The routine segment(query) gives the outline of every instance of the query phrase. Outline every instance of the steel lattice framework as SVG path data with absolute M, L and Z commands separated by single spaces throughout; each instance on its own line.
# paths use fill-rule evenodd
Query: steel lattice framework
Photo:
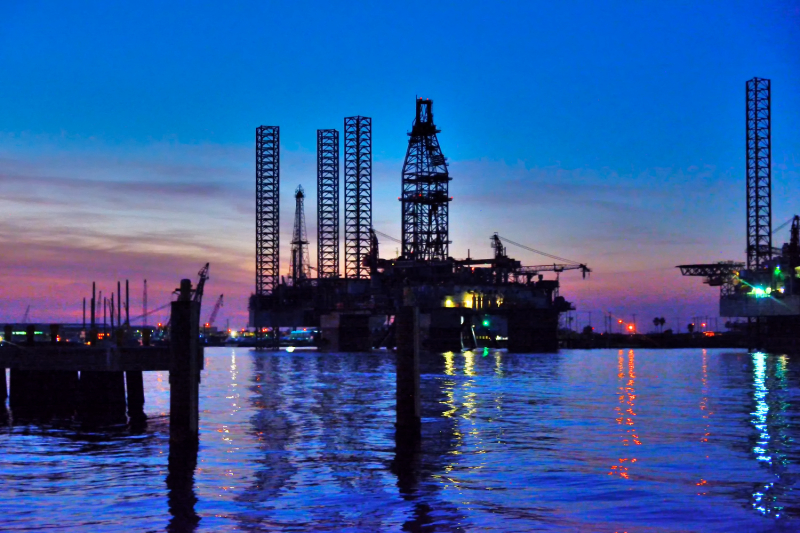
M 256 291 L 256 295 L 270 295 L 278 283 L 279 277 L 279 133 L 279 126 L 259 126 L 256 131 Z
M 771 208 L 771 101 L 770 80 L 758 78 L 754 78 L 746 82 L 746 123 L 747 169 L 747 269 L 759 269 L 771 256 L 772 249 L 771 228 L 772 215 Z
M 309 242 L 307 238 L 306 226 L 304 212 L 304 189 L 300 184 L 295 191 L 296 204 L 291 252 L 290 267 L 293 285 L 296 285 L 310 278 L 310 262 L 308 248 Z
M 345 236 L 345 278 L 365 279 L 369 277 L 369 269 L 363 262 L 369 256 L 370 244 L 370 230 L 372 222 L 372 122 L 370 117 L 355 116 L 344 118 L 345 184 Z
M 317 192 L 318 264 L 318 278 L 334 278 L 339 276 L 339 132 L 334 129 L 319 129 L 317 133 Z
M 448 192 L 450 179 L 445 158 L 442 153 L 436 134 L 441 131 L 434 126 L 431 100 L 418 98 L 416 102 L 416 117 L 413 124 L 402 174 L 402 189 L 401 193 L 402 211 L 402 256 L 407 259 L 420 260 L 445 260 L 449 254 L 449 216 L 448 207 L 450 199 Z

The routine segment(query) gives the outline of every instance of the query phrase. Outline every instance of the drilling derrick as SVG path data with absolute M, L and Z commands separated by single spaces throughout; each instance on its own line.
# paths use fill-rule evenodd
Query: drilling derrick
M 746 82 L 746 103 L 747 187 L 747 266 L 749 270 L 762 268 L 772 255 L 771 220 L 771 120 L 770 111 L 771 105 L 770 80 L 758 78 L 754 78 Z
M 259 126 L 256 131 L 256 283 L 255 296 L 264 296 L 272 293 L 278 284 L 279 268 L 279 126 Z
M 318 244 L 318 278 L 335 278 L 339 276 L 339 132 L 334 129 L 317 130 L 317 193 L 318 197 L 317 212 Z
M 444 260 L 448 258 L 449 232 L 448 204 L 450 200 L 448 192 L 450 179 L 445 158 L 442 153 L 436 134 L 441 131 L 434 126 L 431 100 L 418 98 L 416 102 L 416 117 L 413 123 L 408 147 L 402 173 L 402 255 L 404 259 L 423 260 Z
M 302 186 L 298 186 L 295 193 L 296 205 L 291 253 L 291 274 L 293 285 L 296 286 L 304 281 L 310 279 L 310 264 L 304 210 L 304 191 Z
M 372 173 L 371 118 L 358 116 L 344 118 L 345 173 L 345 277 L 353 279 L 368 279 L 370 269 L 364 264 L 370 253 L 370 229 L 372 225 Z

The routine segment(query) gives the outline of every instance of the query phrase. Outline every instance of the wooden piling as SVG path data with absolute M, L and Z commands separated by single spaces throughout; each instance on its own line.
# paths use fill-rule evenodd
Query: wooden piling
M 128 416 L 133 424 L 147 419 L 144 411 L 144 406 L 145 400 L 143 382 L 143 373 L 140 371 L 128 371 L 125 373 L 127 393 L 127 402 Z
M 419 350 L 420 351 L 419 322 L 419 311 L 417 307 L 406 306 L 399 308 L 395 317 L 396 355 L 396 441 L 398 448 L 402 446 L 414 446 L 420 437 L 421 426 Z
M 196 446 L 198 441 L 199 395 L 199 382 L 200 376 L 198 360 L 199 316 L 199 302 L 191 301 L 191 281 L 183 278 L 180 285 L 178 301 L 172 302 L 171 315 L 170 345 L 171 357 L 169 378 L 170 382 L 170 449 Z
M 26 344 L 30 345 L 34 345 L 35 333 L 35 325 L 26 325 Z

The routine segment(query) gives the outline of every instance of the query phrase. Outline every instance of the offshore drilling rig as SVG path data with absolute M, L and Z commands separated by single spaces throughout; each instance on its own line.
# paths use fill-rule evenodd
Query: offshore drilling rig
M 789 241 L 780 248 L 773 247 L 772 237 L 775 232 L 772 228 L 771 181 L 771 80 L 756 77 L 746 82 L 746 206 L 747 228 L 746 262 L 729 261 L 710 264 L 678 265 L 684 276 L 703 276 L 707 284 L 720 287 L 720 315 L 726 317 L 747 317 L 752 341 L 760 347 L 782 349 L 800 349 L 800 217 L 794 216 L 781 227 L 791 224 Z
M 372 226 L 372 119 L 358 116 L 344 118 L 344 276 L 339 275 L 339 133 L 336 129 L 317 130 L 318 247 L 316 277 L 311 276 L 308 262 L 302 187 L 297 189 L 290 280 L 279 276 L 279 216 L 279 127 L 263 125 L 256 130 L 256 290 L 249 300 L 250 324 L 260 334 L 282 327 L 306 326 L 320 329 L 320 347 L 334 351 L 364 351 L 382 345 L 392 345 L 392 319 L 398 307 L 411 304 L 420 308 L 420 334 L 423 344 L 432 350 L 443 351 L 478 348 L 478 338 L 490 345 L 506 343 L 511 352 L 555 351 L 558 347 L 557 331 L 559 313 L 575 308 L 559 294 L 559 280 L 545 280 L 542 273 L 580 270 L 584 276 L 591 271 L 586 264 L 537 251 L 504 238 L 506 242 L 561 262 L 527 267 L 507 255 L 503 239 L 496 233 L 490 239 L 493 253 L 482 259 L 453 259 L 449 253 L 449 168 L 438 141 L 431 100 L 418 98 L 401 177 L 401 253 L 391 260 L 379 257 L 379 233 Z

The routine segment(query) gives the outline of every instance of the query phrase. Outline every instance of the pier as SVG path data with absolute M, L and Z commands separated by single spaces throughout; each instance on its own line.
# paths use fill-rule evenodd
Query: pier
M 197 442 L 198 414 L 198 390 L 203 352 L 199 342 L 199 310 L 202 285 L 192 290 L 191 280 L 181 280 L 177 301 L 171 303 L 170 346 L 147 346 L 149 340 L 145 334 L 142 346 L 124 345 L 122 333 L 116 336 L 116 342 L 104 344 L 94 340 L 91 345 L 58 341 L 58 324 L 50 325 L 51 338 L 49 342 L 33 342 L 36 325 L 27 325 L 25 343 L 10 342 L 12 326 L 5 326 L 5 340 L 0 347 L 0 367 L 3 376 L 0 393 L 3 399 L 7 398 L 15 418 L 28 419 L 66 418 L 75 415 L 82 424 L 91 426 L 124 423 L 129 419 L 131 426 L 145 422 L 142 371 L 168 371 L 170 376 L 170 441 L 185 447 Z M 8 385 L 5 379 L 6 369 L 11 370 Z

